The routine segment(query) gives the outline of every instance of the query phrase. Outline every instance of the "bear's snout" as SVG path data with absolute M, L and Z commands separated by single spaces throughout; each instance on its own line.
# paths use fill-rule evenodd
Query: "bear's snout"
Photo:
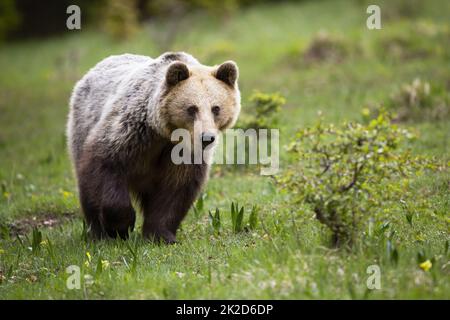
M 206 147 L 214 142 L 216 138 L 216 135 L 214 133 L 210 133 L 206 132 L 201 134 L 202 148 L 205 149 Z

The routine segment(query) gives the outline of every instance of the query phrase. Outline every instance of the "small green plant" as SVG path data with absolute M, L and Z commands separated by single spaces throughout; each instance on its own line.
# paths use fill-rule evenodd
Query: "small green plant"
M 232 228 L 234 233 L 238 233 L 242 231 L 243 229 L 243 225 L 244 207 L 239 207 L 238 203 L 232 202 L 231 205 L 231 212 Z
M 194 213 L 195 217 L 198 218 L 203 215 L 204 209 L 204 203 L 207 196 L 207 194 L 206 193 L 202 193 L 200 197 L 197 199 L 192 208 Z
M 258 212 L 259 210 L 257 206 L 255 204 L 252 208 L 252 210 L 249 217 L 248 228 L 251 230 L 257 229 L 256 228 L 258 221 Z
M 259 208 L 255 205 L 253 206 L 249 216 L 247 224 L 244 224 L 244 216 L 245 210 L 244 206 L 240 207 L 237 202 L 232 202 L 231 207 L 230 216 L 231 214 L 232 232 L 235 233 L 239 233 L 243 231 L 247 232 L 251 230 L 255 230 L 258 224 L 258 220 Z M 217 207 L 213 213 L 210 209 L 208 214 L 210 226 L 213 233 L 220 234 L 222 226 L 220 212 Z
M 319 123 L 314 127 L 300 130 L 289 148 L 295 159 L 296 163 L 279 178 L 280 187 L 289 193 L 294 204 L 305 203 L 315 214 L 316 219 L 330 229 L 332 234 L 332 245 L 337 247 L 350 246 L 359 239 L 362 231 L 369 221 L 383 221 L 380 208 L 389 203 L 398 203 L 404 194 L 414 173 L 418 173 L 422 167 L 423 161 L 412 157 L 408 152 L 401 149 L 402 141 L 412 138 L 409 132 L 391 123 L 391 117 L 383 111 L 368 124 L 347 123 L 340 127 Z
M 32 251 L 33 253 L 37 253 L 41 250 L 42 235 L 41 231 L 38 228 L 34 227 L 32 233 L 32 240 L 31 245 Z
M 220 212 L 218 208 L 217 207 L 214 214 L 214 216 L 210 210 L 209 213 L 209 220 L 213 231 L 218 234 L 220 233 L 221 225 Z
M 46 237 L 45 244 L 46 242 L 46 249 L 49 256 L 52 260 L 53 261 L 55 261 L 55 249 L 52 242 L 51 241 L 49 237 Z
M 137 273 L 136 272 L 140 257 L 139 252 L 139 243 L 136 238 L 132 239 L 129 239 L 132 241 L 125 241 L 125 244 L 128 250 L 131 255 L 132 264 L 131 267 L 127 264 L 125 259 L 124 261 L 133 274 Z
M 252 128 L 256 129 L 261 128 L 272 128 L 277 126 L 279 120 L 278 117 L 281 110 L 283 106 L 286 102 L 286 99 L 279 93 L 263 93 L 256 90 L 249 99 L 250 105 L 248 108 L 248 112 L 254 115 L 249 118 L 244 116 L 242 121 L 238 126 L 246 128 Z

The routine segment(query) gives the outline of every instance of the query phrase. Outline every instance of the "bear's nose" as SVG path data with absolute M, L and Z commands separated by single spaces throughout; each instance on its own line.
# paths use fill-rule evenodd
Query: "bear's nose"
M 211 133 L 202 133 L 201 138 L 202 142 L 202 146 L 204 150 L 208 145 L 212 144 L 215 140 L 215 134 Z

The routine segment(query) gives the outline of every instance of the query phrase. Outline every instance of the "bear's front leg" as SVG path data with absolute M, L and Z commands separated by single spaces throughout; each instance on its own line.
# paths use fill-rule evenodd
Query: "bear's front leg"
M 100 239 L 108 236 L 114 238 L 118 236 L 125 240 L 128 236 L 129 230 L 133 230 L 135 222 L 135 212 L 132 206 L 127 185 L 126 180 L 116 173 L 104 167 L 103 162 L 99 159 L 88 159 L 84 158 L 83 165 L 80 169 L 78 177 L 80 198 L 83 212 L 91 235 L 94 239 Z
M 97 182 L 91 180 L 88 175 L 84 174 L 80 174 L 78 177 L 78 184 L 80 200 L 81 207 L 83 212 L 86 223 L 89 236 L 93 239 L 100 240 L 106 236 L 101 221 L 101 204 L 99 200 L 97 194 L 97 190 L 101 187 L 95 183 Z
M 190 188 L 171 190 L 163 188 L 160 188 L 155 190 L 152 194 L 141 194 L 140 198 L 142 205 L 144 214 L 143 235 L 146 238 L 156 242 L 164 241 L 166 243 L 171 244 L 176 242 L 176 232 L 181 222 L 186 215 L 196 196 L 197 191 Z
M 123 239 L 127 239 L 129 234 L 134 228 L 136 217 L 135 211 L 132 206 L 127 183 L 125 179 L 113 174 L 108 174 L 104 174 L 104 179 L 101 205 L 103 226 L 105 231 L 108 236 L 114 238 L 118 236 Z

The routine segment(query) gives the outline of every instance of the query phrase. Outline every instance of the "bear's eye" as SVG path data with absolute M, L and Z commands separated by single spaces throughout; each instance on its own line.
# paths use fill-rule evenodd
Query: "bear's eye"
M 194 105 L 190 106 L 187 109 L 188 114 L 193 117 L 197 114 L 198 110 L 198 107 Z
M 220 107 L 218 106 L 213 106 L 211 110 L 212 110 L 212 113 L 216 116 L 218 116 L 220 112 Z

